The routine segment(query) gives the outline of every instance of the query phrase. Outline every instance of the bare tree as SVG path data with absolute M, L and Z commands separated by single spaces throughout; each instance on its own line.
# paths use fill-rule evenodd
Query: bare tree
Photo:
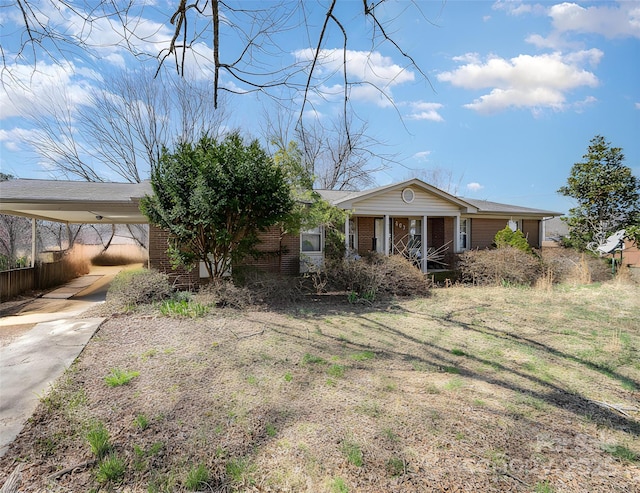
M 146 179 L 159 158 L 163 147 L 169 147 L 176 141 L 195 140 L 203 134 L 218 135 L 224 120 L 224 109 L 213 109 L 210 81 L 190 81 L 176 76 L 154 77 L 150 71 L 121 71 L 106 78 L 103 89 L 93 89 L 87 102 L 81 105 L 74 104 L 63 94 L 49 95 L 51 112 L 47 115 L 34 112 L 30 115 L 37 131 L 28 135 L 27 142 L 54 173 L 58 172 L 69 178 L 74 177 L 93 182 L 120 180 L 136 183 Z
M 84 225 L 80 224 L 74 224 L 46 221 L 38 221 L 38 226 L 37 231 L 40 236 L 39 240 L 46 249 L 50 248 L 53 243 L 58 250 L 72 249 L 81 234 Z
M 418 178 L 435 187 L 452 195 L 458 195 L 464 175 L 461 175 L 456 178 L 455 173 L 450 169 L 449 169 L 437 166 L 430 168 L 412 170 L 411 174 L 407 175 L 407 179 Z
M 345 120 L 341 118 L 331 122 L 331 126 L 326 127 L 317 122 L 312 126 L 298 126 L 297 135 L 302 142 L 305 159 L 315 179 L 316 186 L 321 189 L 338 190 L 357 190 L 370 186 L 375 182 L 372 174 L 386 168 L 392 156 L 384 156 L 374 153 L 372 149 L 381 143 L 366 134 L 366 123 L 354 128 L 351 119 Z
M 326 54 L 325 47 L 335 32 L 338 36 L 342 58 L 341 69 L 343 114 L 347 116 L 351 90 L 356 85 L 371 84 L 386 98 L 385 88 L 371 81 L 352 80 L 347 69 L 347 55 L 353 39 L 362 39 L 362 28 L 366 29 L 372 51 L 384 45 L 390 46 L 406 61 L 405 66 L 413 68 L 429 83 L 428 78 L 409 53 L 396 41 L 394 27 L 395 16 L 389 16 L 384 0 L 362 0 L 360 13 L 362 24 L 338 7 L 338 0 L 325 0 L 314 3 L 299 1 L 264 2 L 257 5 L 234 1 L 206 0 L 174 0 L 173 6 L 162 12 L 157 6 L 132 1 L 100 0 L 96 2 L 61 0 L 12 0 L 25 31 L 16 58 L 35 62 L 40 48 L 50 58 L 58 54 L 77 54 L 78 49 L 91 53 L 99 47 L 92 37 L 93 32 L 110 28 L 112 32 L 111 44 L 140 58 L 156 57 L 160 68 L 171 61 L 180 74 L 188 74 L 188 65 L 198 64 L 212 72 L 212 97 L 217 108 L 221 91 L 270 93 L 273 97 L 292 101 L 291 94 L 285 95 L 271 90 L 290 89 L 304 94 L 299 114 L 301 118 L 312 94 L 318 91 L 324 81 L 321 71 Z M 295 29 L 302 33 L 309 55 L 286 61 L 292 55 L 283 50 L 283 35 Z M 423 13 L 420 3 L 413 0 L 403 6 L 404 10 L 412 9 L 413 16 L 429 21 Z M 144 16 L 153 7 L 154 18 L 160 17 L 163 21 L 153 32 L 143 28 L 150 24 Z M 2 54 L 5 69 L 9 66 L 3 49 Z M 350 135 L 348 126 L 344 128 L 348 143 Z
M 313 178 L 314 188 L 337 190 L 357 190 L 371 186 L 374 182 L 373 173 L 386 169 L 394 159 L 394 155 L 377 153 L 372 150 L 379 147 L 382 143 L 367 134 L 366 123 L 354 128 L 352 117 L 345 121 L 340 115 L 324 125 L 324 121 L 318 120 L 304 126 L 295 121 L 291 113 L 279 112 L 276 117 L 266 116 L 262 131 L 265 138 L 277 149 L 286 149 L 290 141 L 297 141 L 301 147 L 303 164 L 309 176 Z
M 31 239 L 30 234 L 31 230 L 29 220 L 23 217 L 0 214 L 0 270 L 11 269 L 20 266 L 19 258 L 29 250 Z

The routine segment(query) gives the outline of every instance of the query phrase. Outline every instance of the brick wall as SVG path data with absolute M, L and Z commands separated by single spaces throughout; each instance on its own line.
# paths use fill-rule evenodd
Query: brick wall
M 299 235 L 292 235 L 286 234 L 282 239 L 283 255 L 278 255 L 280 247 L 280 231 L 278 227 L 273 227 L 268 230 L 259 234 L 260 242 L 256 250 L 265 253 L 257 258 L 248 257 L 241 262 L 241 265 L 252 266 L 264 271 L 269 272 L 280 273 L 288 275 L 297 275 L 299 271 L 300 245 L 300 239 Z
M 454 249 L 455 248 L 454 241 L 454 217 L 444 217 L 444 240 L 443 244 L 450 242 L 447 249 L 444 260 L 446 262 L 451 266 L 453 266 L 455 256 Z
M 393 243 L 392 253 L 405 253 L 409 240 L 409 222 L 408 218 L 399 218 L 395 217 L 392 219 L 393 223 L 393 237 L 394 245 Z
M 172 269 L 167 253 L 169 233 L 150 224 L 149 229 L 149 267 L 169 275 L 170 281 L 174 286 L 183 289 L 189 289 L 199 284 L 199 274 L 197 266 L 190 272 L 181 267 L 177 269 Z
M 373 248 L 373 238 L 375 238 L 375 229 L 374 227 L 375 217 L 359 217 L 357 226 L 358 232 L 358 252 L 361 256 L 374 249 Z M 377 241 L 382 241 L 385 239 L 381 238 Z
M 297 275 L 299 271 L 299 261 L 300 247 L 299 236 L 285 235 L 282 241 L 285 252 L 281 257 L 275 254 L 279 249 L 279 228 L 273 228 L 259 235 L 261 242 L 258 246 L 258 250 L 266 254 L 258 258 L 249 257 L 241 264 L 253 266 L 268 272 L 279 272 L 290 275 Z M 167 232 L 154 226 L 150 226 L 149 235 L 149 264 L 151 268 L 167 273 L 176 285 L 183 288 L 199 284 L 199 270 L 195 268 L 189 273 L 183 267 L 173 271 L 167 255 L 168 241 L 169 236 Z

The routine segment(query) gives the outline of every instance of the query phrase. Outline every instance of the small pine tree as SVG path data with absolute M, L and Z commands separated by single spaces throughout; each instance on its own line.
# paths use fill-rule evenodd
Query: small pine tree
M 494 238 L 495 245 L 499 248 L 503 248 L 507 246 L 511 246 L 527 253 L 531 253 L 532 249 L 522 231 L 518 230 L 514 231 L 507 225 L 505 228 L 497 232 Z

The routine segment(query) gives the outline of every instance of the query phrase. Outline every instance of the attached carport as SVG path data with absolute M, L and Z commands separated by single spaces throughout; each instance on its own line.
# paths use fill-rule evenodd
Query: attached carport
M 135 183 L 116 183 L 25 179 L 16 179 L 0 182 L 0 213 L 30 218 L 35 229 L 35 220 L 39 219 L 70 224 L 147 224 L 147 218 L 139 211 L 139 199 L 153 192 L 149 182 Z
M 139 211 L 139 202 L 142 197 L 153 192 L 149 182 L 137 183 L 115 183 L 28 179 L 16 179 L 0 182 L 0 213 L 32 219 L 32 234 L 31 267 L 34 267 L 36 255 L 36 220 L 44 220 L 70 224 L 147 224 L 147 218 Z

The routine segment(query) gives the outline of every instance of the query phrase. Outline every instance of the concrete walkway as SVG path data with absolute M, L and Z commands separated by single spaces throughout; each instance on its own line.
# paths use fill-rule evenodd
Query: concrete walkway
M 74 280 L 23 307 L 18 314 L 0 319 L 0 329 L 20 326 L 25 328 L 24 332 L 9 343 L 0 347 L 0 457 L 5 454 L 10 444 L 18 435 L 27 419 L 32 415 L 42 396 L 46 395 L 51 385 L 73 363 L 105 318 L 74 318 L 96 304 L 104 301 L 109 283 L 122 267 L 97 267 L 88 275 Z

